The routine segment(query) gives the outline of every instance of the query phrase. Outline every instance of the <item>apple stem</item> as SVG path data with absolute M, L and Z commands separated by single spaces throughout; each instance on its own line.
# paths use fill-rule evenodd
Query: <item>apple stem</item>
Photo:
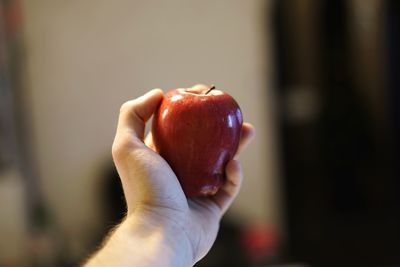
M 205 93 L 206 95 L 217 87 L 213 86 L 215 85 L 212 85 L 209 90 Z

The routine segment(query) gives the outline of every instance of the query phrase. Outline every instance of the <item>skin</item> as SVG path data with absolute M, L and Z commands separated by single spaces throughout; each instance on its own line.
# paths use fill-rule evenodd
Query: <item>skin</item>
M 243 176 L 237 156 L 250 142 L 255 134 L 254 128 L 248 123 L 243 124 L 242 134 L 237 155 L 226 166 L 227 181 L 216 195 L 206 198 L 200 198 L 186 199 L 186 198 L 174 173 L 163 158 L 154 152 L 151 134 L 144 139 L 145 124 L 153 114 L 163 97 L 163 92 L 159 89 L 154 89 L 143 96 L 125 103 L 121 106 L 117 131 L 112 149 L 112 155 L 122 183 L 127 205 L 127 218 L 109 234 L 101 248 L 83 265 L 87 267 L 112 266 L 169 267 L 192 266 L 207 254 L 216 238 L 220 220 L 239 192 Z M 204 85 L 196 85 L 195 88 Z

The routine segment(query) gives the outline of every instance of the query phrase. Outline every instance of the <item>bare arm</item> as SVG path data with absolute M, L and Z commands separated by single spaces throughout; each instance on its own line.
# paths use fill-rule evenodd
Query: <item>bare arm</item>
M 174 267 L 192 266 L 193 258 L 187 238 L 182 234 L 181 230 L 173 226 L 162 225 L 158 222 L 150 223 L 148 219 L 143 223 L 144 218 L 137 218 L 134 215 L 123 222 L 113 231 L 104 245 L 87 263 L 84 267 L 118 266 L 122 267 L 127 266 L 153 267 L 157 266 Z

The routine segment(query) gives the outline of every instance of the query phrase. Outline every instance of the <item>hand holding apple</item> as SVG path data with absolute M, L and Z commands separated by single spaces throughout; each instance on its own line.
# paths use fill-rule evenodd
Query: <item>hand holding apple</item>
M 190 197 L 214 195 L 225 182 L 225 168 L 228 162 L 234 157 L 239 145 L 243 120 L 241 111 L 235 100 L 229 95 L 212 87 L 196 86 L 192 88 L 180 88 L 167 93 L 154 115 L 152 127 L 153 142 L 155 150 L 166 160 L 176 174 L 186 196 Z
M 104 265 L 114 265 L 117 258 L 120 265 L 143 265 L 145 261 L 150 266 L 192 266 L 208 252 L 216 238 L 220 219 L 233 202 L 239 191 L 243 177 L 239 161 L 234 158 L 227 163 L 225 170 L 226 181 L 215 195 L 208 197 L 187 199 L 175 174 L 169 165 L 159 154 L 155 153 L 153 139 L 150 133 L 144 141 L 144 132 L 146 123 L 155 112 L 165 98 L 163 92 L 159 89 L 155 89 L 140 97 L 123 104 L 120 110 L 118 126 L 112 149 L 114 162 L 121 180 L 127 205 L 127 217 L 113 232 L 97 253 L 92 256 L 85 266 L 97 266 L 99 261 Z M 251 124 L 243 122 L 237 155 L 250 143 L 254 136 L 255 132 Z M 202 85 L 197 85 L 193 89 L 210 88 Z

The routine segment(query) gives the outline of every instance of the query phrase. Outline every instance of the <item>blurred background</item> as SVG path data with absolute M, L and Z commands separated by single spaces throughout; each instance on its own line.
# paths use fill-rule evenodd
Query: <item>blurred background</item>
M 168 1 L 44 0 L 0 0 L 0 266 L 77 266 L 94 251 L 106 233 L 123 218 L 125 209 L 121 188 L 110 155 L 120 104 L 157 87 L 166 90 L 200 83 L 213 84 L 232 95 L 240 104 L 246 121 L 253 123 L 257 130 L 257 139 L 241 156 L 245 179 L 240 195 L 222 222 L 219 236 L 212 250 L 197 266 L 292 266 L 400 266 L 400 52 L 400 2 L 396 0 L 226 0 L 214 1 L 172 0 Z

